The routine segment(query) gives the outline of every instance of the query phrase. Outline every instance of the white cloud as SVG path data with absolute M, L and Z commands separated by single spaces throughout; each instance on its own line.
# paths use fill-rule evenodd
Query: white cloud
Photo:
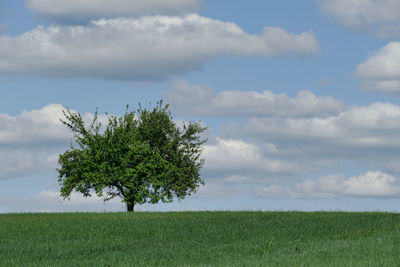
M 361 64 L 357 67 L 356 74 L 362 78 L 375 79 L 395 79 L 400 77 L 400 71 L 398 68 L 400 64 L 399 62 L 400 56 L 400 42 L 391 42 L 376 52 L 365 62 Z
M 16 37 L 0 35 L 0 74 L 7 75 L 31 75 L 55 77 L 88 77 L 108 79 L 147 80 L 159 80 L 168 78 L 170 75 L 184 73 L 201 68 L 207 60 L 223 55 L 255 55 L 268 56 L 289 53 L 302 55 L 315 53 L 319 50 L 319 46 L 312 32 L 305 32 L 298 34 L 289 33 L 279 27 L 266 27 L 260 35 L 252 35 L 248 34 L 235 24 L 211 19 L 192 14 L 181 17 L 154 16 L 150 17 L 132 18 L 104 19 L 92 22 L 89 26 L 51 26 L 47 28 L 40 27 Z
M 400 145 L 398 134 L 400 130 L 400 106 L 388 103 L 374 103 L 368 106 L 357 106 L 347 107 L 336 114 L 330 116 L 300 117 L 253 117 L 243 124 L 233 123 L 222 126 L 218 129 L 218 138 L 214 144 L 206 146 L 203 156 L 205 157 L 204 175 L 212 181 L 216 179 L 227 184 L 250 184 L 255 183 L 266 184 L 283 183 L 296 180 L 311 174 L 329 170 L 347 169 L 342 163 L 347 162 L 351 164 L 372 164 L 386 171 L 394 171 L 393 164 L 388 166 L 388 162 L 396 162 Z
M 64 145 L 69 142 L 69 141 L 72 136 L 69 131 L 60 121 L 63 117 L 62 110 L 65 109 L 62 105 L 56 104 L 51 104 L 42 108 L 29 111 L 25 110 L 20 115 L 12 116 L 5 114 L 0 114 L 0 146 L 11 147 L 41 146 Z
M 124 17 L 150 15 L 177 15 L 187 13 L 197 12 L 201 7 L 203 0 L 147 0 L 145 1 L 135 0 L 53 0 L 28 0 L 26 4 L 28 8 L 42 16 L 52 19 L 58 22 L 73 21 L 87 21 L 93 19 L 117 17 Z
M 400 197 L 400 180 L 394 176 L 378 171 L 371 171 L 354 177 L 347 178 L 342 175 L 330 175 L 317 180 L 310 179 L 292 186 L 273 185 L 271 186 L 260 187 L 254 190 L 253 194 L 258 197 L 274 198 L 275 197 L 308 198 L 325 198 L 348 197 L 364 197 L 387 198 L 396 198 Z
M 202 155 L 205 159 L 204 171 L 208 174 L 207 176 L 211 178 L 223 179 L 227 182 L 231 183 L 250 182 L 254 182 L 267 183 L 272 181 L 278 177 L 287 177 L 295 174 L 298 175 L 304 171 L 295 164 L 279 160 L 267 153 L 276 153 L 269 149 L 274 145 L 264 146 L 260 146 L 246 142 L 242 140 L 225 139 L 217 138 L 216 144 L 204 146 L 204 150 Z
M 35 148 L 44 147 L 65 147 L 65 145 L 69 145 L 73 135 L 71 131 L 59 119 L 66 120 L 62 112 L 67 109 L 59 104 L 49 104 L 39 109 L 29 110 L 23 110 L 20 115 L 11 116 L 7 114 L 0 114 L 0 147 L 11 148 L 21 148 L 25 149 L 33 147 Z M 87 126 L 92 122 L 94 115 L 91 113 L 86 113 L 81 115 Z M 104 125 L 108 122 L 107 115 L 103 114 L 98 114 L 98 121 Z M 71 110 L 74 114 L 77 111 Z
M 372 0 L 316 0 L 321 9 L 324 13 L 337 19 L 341 24 L 350 29 L 365 31 L 374 34 L 379 37 L 384 38 L 389 38 L 400 37 L 399 32 L 397 29 L 400 25 L 400 19 L 398 15 L 400 12 L 400 2 L 397 0 L 378 0 L 380 1 Z
M 12 116 L 5 114 L 0 114 L 0 179 L 8 179 L 28 175 L 38 174 L 55 170 L 57 166 L 58 156 L 58 149 L 62 147 L 66 147 L 72 136 L 59 120 L 62 116 L 62 105 L 52 104 L 39 109 L 28 111 L 23 111 L 20 115 Z
M 355 73 L 356 76 L 362 79 L 361 85 L 364 89 L 371 90 L 390 92 L 395 93 L 400 93 L 400 42 L 391 42 L 374 53 L 367 61 L 359 65 L 356 70 Z
M 58 154 L 51 154 L 43 152 L 32 151 L 22 150 L 2 150 L 0 153 L 0 179 L 8 179 L 22 176 L 27 175 L 38 174 L 43 173 L 47 171 L 53 171 L 57 168 Z
M 244 127 L 246 133 L 264 141 L 282 144 L 301 146 L 318 150 L 324 146 L 323 152 L 329 153 L 338 150 L 343 154 L 356 152 L 356 149 L 372 149 L 400 147 L 400 141 L 397 137 L 400 130 L 400 106 L 388 103 L 374 103 L 368 106 L 355 106 L 347 109 L 334 116 L 322 118 L 318 117 L 308 118 L 252 118 Z
M 199 85 L 193 85 L 183 81 L 176 81 L 170 90 L 166 93 L 166 101 L 183 114 L 189 114 L 218 116 L 288 116 L 293 117 L 316 116 L 322 116 L 337 113 L 345 107 L 342 101 L 337 100 L 330 96 L 317 97 L 311 91 L 299 91 L 295 98 L 288 97 L 284 94 L 275 94 L 270 91 L 265 91 L 261 93 L 254 91 L 225 91 L 217 93 L 214 89 L 205 84 Z
M 61 105 L 57 104 L 51 104 L 39 109 L 29 110 L 24 110 L 18 115 L 12 116 L 5 114 L 0 114 L 0 179 L 6 179 L 52 171 L 56 170 L 58 159 L 58 155 L 67 149 L 73 139 L 73 134 L 67 127 L 60 122 L 60 119 L 65 119 L 62 112 L 65 108 Z M 91 122 L 94 114 L 87 113 L 82 115 L 86 123 Z M 103 123 L 107 121 L 105 114 L 99 114 L 99 121 Z
M 212 142 L 205 145 L 202 157 L 207 159 L 201 173 L 208 186 L 200 190 L 198 198 L 231 197 L 230 192 L 239 192 L 255 184 L 262 185 L 255 194 L 266 197 L 317 198 L 328 198 L 349 196 L 372 197 L 399 197 L 399 180 L 393 176 L 383 173 L 389 170 L 395 171 L 400 143 L 398 136 L 400 129 L 400 106 L 387 103 L 375 103 L 368 106 L 358 106 L 348 107 L 335 114 L 310 117 L 285 117 L 292 114 L 267 117 L 255 117 L 242 127 L 239 123 L 230 130 L 240 132 L 244 136 L 230 139 L 223 135 L 219 128 L 219 135 Z M 70 139 L 70 132 L 58 121 L 63 106 L 52 104 L 37 110 L 25 111 L 16 116 L 0 115 L 0 147 L 4 148 L 0 154 L 0 179 L 4 179 L 52 170 L 56 167 L 57 154 L 47 151 L 47 147 L 61 149 Z M 307 176 L 314 174 L 327 166 L 331 169 L 339 160 L 362 161 L 382 167 L 384 172 L 370 172 L 358 176 L 347 178 L 341 175 L 328 176 L 317 180 L 309 180 L 286 187 L 287 182 L 294 183 Z M 16 211 L 24 211 L 24 203 L 31 202 L 32 211 L 60 211 L 81 209 L 102 211 L 103 204 L 85 202 L 75 206 L 59 206 L 57 199 L 47 191 L 35 197 L 14 205 Z M 46 205 L 46 197 L 53 204 Z M 83 117 L 87 119 L 94 115 L 87 114 Z

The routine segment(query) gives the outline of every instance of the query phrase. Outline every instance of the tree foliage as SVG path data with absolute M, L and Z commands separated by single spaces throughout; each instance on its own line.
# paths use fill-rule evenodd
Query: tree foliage
M 106 201 L 119 196 L 127 205 L 128 211 L 133 211 L 135 205 L 147 203 L 172 202 L 175 197 L 181 199 L 196 192 L 199 186 L 204 183 L 200 176 L 200 170 L 205 161 L 200 158 L 203 144 L 207 141 L 198 136 L 207 129 L 198 122 L 191 122 L 180 127 L 177 126 L 168 110 L 168 106 L 159 101 L 153 110 L 143 109 L 140 104 L 136 112 L 130 111 L 128 105 L 124 116 L 120 117 L 107 114 L 108 122 L 105 128 L 100 124 L 97 109 L 90 127 L 86 127 L 81 114 L 72 112 L 68 109 L 64 112 L 65 120 L 60 121 L 74 133 L 75 145 L 59 156 L 59 180 L 61 187 L 61 196 L 68 199 L 73 191 L 81 192 L 87 198 L 94 193 Z

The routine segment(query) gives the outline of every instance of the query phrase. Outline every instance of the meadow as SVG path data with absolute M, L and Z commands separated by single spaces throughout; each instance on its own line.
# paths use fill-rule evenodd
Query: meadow
M 0 215 L 0 266 L 392 266 L 400 266 L 400 214 L 391 213 L 299 212 L 193 212 L 151 213 L 140 212 L 136 213 L 74 213 L 6 214 Z

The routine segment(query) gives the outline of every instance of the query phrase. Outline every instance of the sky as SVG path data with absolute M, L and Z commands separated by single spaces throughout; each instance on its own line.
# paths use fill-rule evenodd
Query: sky
M 118 198 L 106 203 L 97 197 L 85 198 L 74 192 L 69 200 L 60 199 L 57 168 L 59 155 L 68 149 L 72 138 L 71 132 L 61 124 L 62 111 L 68 108 L 89 118 L 98 107 L 100 114 L 124 115 L 127 103 L 134 109 L 140 104 L 151 108 L 159 99 L 169 104 L 175 121 L 200 121 L 209 127 L 205 135 L 208 139 L 201 156 L 206 160 L 200 175 L 206 183 L 197 193 L 183 200 L 167 204 L 143 205 L 134 208 L 139 211 L 224 210 L 379 211 L 400 212 L 400 57 L 400 2 L 396 0 L 307 0 L 299 1 L 158 0 L 138 1 L 134 0 L 2 0 L 0 4 L 0 213 L 19 212 L 102 212 L 124 211 L 125 207 Z

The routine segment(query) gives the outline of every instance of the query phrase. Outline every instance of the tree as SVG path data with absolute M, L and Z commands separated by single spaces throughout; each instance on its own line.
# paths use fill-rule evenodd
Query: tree
M 159 101 L 153 110 L 143 109 L 140 104 L 136 112 L 129 112 L 128 104 L 123 118 L 106 114 L 109 120 L 105 128 L 99 121 L 97 108 L 90 127 L 86 127 L 81 114 L 72 112 L 68 109 L 63 111 L 66 120 L 61 120 L 74 134 L 74 138 L 77 148 L 71 142 L 71 148 L 59 156 L 59 179 L 61 196 L 65 199 L 69 197 L 74 190 L 83 194 L 84 197 L 89 197 L 94 193 L 106 201 L 116 197 L 121 197 L 123 202 L 127 204 L 127 211 L 133 211 L 135 205 L 147 203 L 172 202 L 175 197 L 181 199 L 196 192 L 199 186 L 205 182 L 200 178 L 200 170 L 205 161 L 201 158 L 202 146 L 207 140 L 202 140 L 199 135 L 207 129 L 198 122 L 191 122 L 179 128 L 173 120 L 171 114 L 168 110 L 168 106 Z

